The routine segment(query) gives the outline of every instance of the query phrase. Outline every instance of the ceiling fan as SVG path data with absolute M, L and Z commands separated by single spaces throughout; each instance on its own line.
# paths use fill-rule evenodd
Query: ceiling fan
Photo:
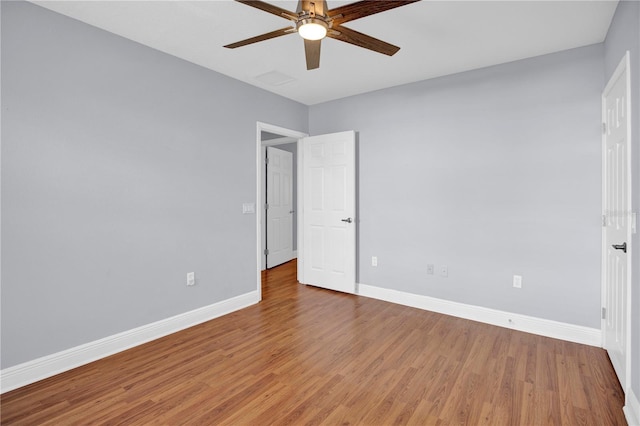
M 231 49 L 282 36 L 297 32 L 304 40 L 307 70 L 319 68 L 321 39 L 327 37 L 348 43 L 390 56 L 395 54 L 401 48 L 343 26 L 344 23 L 419 1 L 421 0 L 395 0 L 391 1 L 377 0 L 368 0 L 360 1 L 332 9 L 328 9 L 326 0 L 317 0 L 313 1 L 299 0 L 296 12 L 289 11 L 263 1 L 253 0 L 235 0 L 244 4 L 292 21 L 293 25 L 224 46 Z

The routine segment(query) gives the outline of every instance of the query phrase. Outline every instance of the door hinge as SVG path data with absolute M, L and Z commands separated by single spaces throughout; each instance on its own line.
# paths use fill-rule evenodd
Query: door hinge
M 602 307 L 602 319 L 606 319 L 606 308 L 604 307 Z
M 603 214 L 602 217 L 602 226 L 605 227 L 607 226 L 607 220 L 606 215 Z
M 265 203 L 264 208 L 266 210 L 270 209 L 269 208 L 269 204 L 267 203 Z
M 267 249 L 264 250 L 264 255 L 269 255 L 269 250 Z
M 602 134 L 606 134 L 606 132 L 607 126 L 605 122 L 603 122 L 602 125 Z
M 267 156 L 265 159 L 265 164 L 269 165 L 267 164 L 269 164 L 269 159 Z

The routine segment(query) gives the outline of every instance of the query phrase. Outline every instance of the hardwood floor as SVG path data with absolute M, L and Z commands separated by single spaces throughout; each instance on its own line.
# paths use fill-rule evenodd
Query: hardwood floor
M 262 303 L 3 395 L 1 399 L 2 424 L 36 425 L 141 424 L 187 425 L 346 424 L 380 425 L 403 424 L 427 425 L 458 424 L 520 425 L 561 424 L 624 425 L 623 394 L 605 352 L 601 349 L 528 334 L 366 298 L 300 285 L 296 281 L 296 265 L 294 261 L 264 273 Z

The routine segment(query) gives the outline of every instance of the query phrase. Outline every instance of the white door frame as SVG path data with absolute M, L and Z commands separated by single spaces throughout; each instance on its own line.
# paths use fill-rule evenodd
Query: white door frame
M 309 134 L 257 121 L 256 145 L 256 249 L 257 261 L 256 266 L 257 276 L 256 280 L 257 284 L 258 299 L 262 301 L 261 269 L 262 271 L 262 237 L 264 222 L 264 202 L 262 194 L 262 189 L 265 183 L 265 177 L 262 172 L 263 161 L 262 154 L 262 146 L 267 145 L 262 143 L 262 131 L 281 135 L 284 137 L 297 139 L 297 153 L 298 157 L 297 161 L 298 165 L 293 165 L 299 168 L 303 148 L 298 140 L 307 136 Z M 298 216 L 298 255 L 301 256 L 300 249 L 300 242 L 301 238 L 300 227 L 302 212 L 299 207 L 302 200 L 302 191 L 301 178 L 298 172 L 298 184 L 297 191 L 298 199 L 296 209 Z M 277 139 L 268 143 L 268 145 L 278 145 Z M 285 140 L 278 143 L 291 143 L 291 140 Z
M 626 388 L 622 390 L 628 395 L 631 384 L 631 299 L 633 260 L 632 234 L 635 230 L 635 216 L 632 211 L 632 162 L 631 139 L 631 124 L 632 116 L 630 97 L 630 56 L 628 50 L 606 85 L 602 93 L 602 123 L 606 123 L 605 96 L 609 89 L 610 84 L 626 71 L 627 101 L 627 148 L 627 177 L 628 182 L 627 189 L 627 204 L 629 211 L 624 213 L 628 215 L 629 223 L 626 236 L 627 250 L 627 274 L 626 290 L 627 298 L 626 309 L 625 364 L 624 381 Z M 604 209 L 603 212 L 602 244 L 601 251 L 602 265 L 601 288 L 602 306 L 604 306 L 607 293 L 606 269 L 607 255 L 606 228 L 604 224 Z M 602 209 L 605 205 L 606 185 L 606 169 L 605 165 L 606 159 L 606 134 L 603 130 L 602 141 Z M 601 321 L 602 339 L 602 347 L 605 343 L 605 321 L 604 317 Z

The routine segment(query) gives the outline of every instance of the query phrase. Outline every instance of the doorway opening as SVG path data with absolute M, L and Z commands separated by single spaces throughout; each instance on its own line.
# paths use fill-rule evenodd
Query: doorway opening
M 264 210 L 263 249 L 264 264 L 261 269 L 269 269 L 287 262 L 297 256 L 296 251 L 297 247 L 296 234 L 297 213 L 295 209 L 296 205 L 297 170 L 293 166 L 296 160 L 297 152 L 297 142 L 286 143 L 275 146 L 266 145 L 265 168 L 266 183 L 263 187 Z M 263 144 L 266 137 L 273 134 L 263 132 Z
M 267 250 L 268 246 L 267 219 L 268 215 L 266 207 L 269 190 L 267 183 L 267 147 L 274 147 L 292 154 L 293 184 L 291 209 L 286 212 L 288 215 L 291 210 L 292 237 L 291 246 L 294 255 L 297 250 L 298 234 L 299 227 L 297 223 L 298 213 L 298 205 L 302 189 L 297 185 L 299 149 L 299 139 L 309 135 L 305 133 L 265 123 L 257 122 L 257 128 L 256 145 L 257 207 L 256 211 L 257 231 L 257 289 L 260 299 L 262 299 L 262 272 L 274 264 L 269 266 Z

